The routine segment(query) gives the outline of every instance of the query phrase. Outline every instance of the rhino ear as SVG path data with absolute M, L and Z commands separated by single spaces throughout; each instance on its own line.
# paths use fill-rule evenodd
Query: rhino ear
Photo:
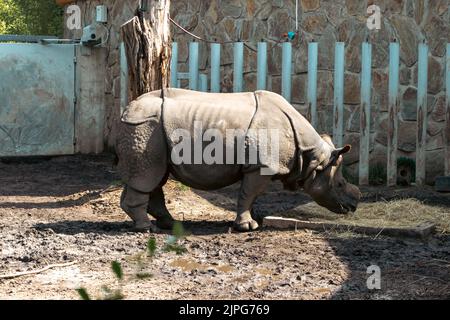
M 332 155 L 330 159 L 332 164 L 332 165 L 336 165 L 338 162 L 340 156 L 344 154 L 349 152 L 351 149 L 351 145 L 346 144 L 344 147 L 335 149 L 332 153 Z
M 333 153 L 337 156 L 347 153 L 351 150 L 351 145 L 347 145 L 349 144 L 345 145 L 344 147 L 335 149 L 335 151 Z

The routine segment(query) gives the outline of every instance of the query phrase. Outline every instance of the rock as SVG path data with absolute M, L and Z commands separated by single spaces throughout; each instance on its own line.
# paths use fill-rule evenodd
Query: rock
M 270 45 L 268 45 L 269 54 L 268 59 L 268 73 L 272 75 L 281 75 L 281 66 L 280 61 L 282 61 L 282 49 L 280 45 L 277 45 L 273 46 L 273 49 L 271 53 L 270 50 Z
M 244 9 L 241 2 L 238 0 L 228 0 L 226 4 L 227 5 L 223 4 L 219 7 L 222 14 L 225 17 L 239 18 L 241 15 Z
M 260 7 L 257 11 L 256 16 L 257 18 L 263 21 L 265 21 L 269 18 L 273 11 L 272 6 L 268 5 L 267 6 L 267 2 L 261 2 L 261 6 Z M 259 0 L 258 3 L 260 2 Z
M 334 32 L 334 28 L 329 25 L 326 29 L 324 33 L 320 38 L 318 45 L 319 48 L 318 53 L 318 68 L 321 69 L 334 70 L 334 54 L 335 42 L 337 41 L 336 36 Z
M 385 2 L 386 7 L 385 10 L 391 13 L 398 14 L 399 14 L 402 12 L 405 0 L 390 0 Z
M 445 78 L 444 73 L 444 69 L 436 58 L 430 56 L 428 60 L 428 92 L 432 94 L 436 94 L 442 90 L 444 78 Z
M 440 150 L 434 150 L 430 151 L 426 151 L 426 183 L 431 185 L 434 184 L 436 177 L 444 175 L 444 153 Z
M 209 6 L 209 7 L 206 12 L 205 15 L 204 19 L 215 25 L 216 24 L 220 22 L 223 18 L 223 12 L 219 10 L 218 4 L 217 1 L 219 0 L 211 0 Z
M 344 139 L 343 140 L 344 144 L 350 144 L 352 147 L 350 151 L 345 155 L 344 160 L 344 164 L 346 165 L 350 165 L 359 161 L 360 139 L 360 134 L 358 133 L 348 133 L 344 135 Z M 371 142 L 369 148 L 369 152 L 372 152 L 374 145 L 372 137 L 370 138 Z
M 327 134 L 331 136 L 333 132 L 333 106 L 331 105 L 319 105 L 318 108 L 318 114 L 317 131 L 321 134 Z
M 292 102 L 297 103 L 305 103 L 306 101 L 306 91 L 307 75 L 305 74 L 297 74 L 292 77 Z
M 433 110 L 431 114 L 431 119 L 434 121 L 439 122 L 443 122 L 445 121 L 446 109 L 446 100 L 444 95 L 440 95 L 442 96 L 437 97 L 436 101 L 434 105 Z
M 347 104 L 359 104 L 360 102 L 360 79 L 359 75 L 347 73 L 344 76 L 344 103 Z
M 411 152 L 415 151 L 416 142 L 417 126 L 416 122 L 408 121 L 398 121 L 398 149 L 405 152 Z M 377 130 L 375 140 L 382 145 L 387 146 L 388 119 L 386 116 L 379 124 Z
M 367 0 L 345 0 L 345 4 L 347 11 L 348 14 L 351 15 L 364 15 L 366 14 L 367 4 Z
M 279 76 L 273 76 L 272 79 L 271 87 L 271 91 L 276 93 L 281 94 L 281 77 Z
M 256 86 L 257 82 L 256 73 L 252 72 L 253 73 L 247 73 L 244 75 L 245 91 L 256 91 Z
M 319 8 L 320 6 L 320 0 L 301 0 L 301 8 L 302 8 L 304 12 L 313 11 Z
M 342 21 L 344 16 L 343 11 L 344 10 L 342 4 L 338 2 L 330 1 L 326 1 L 321 3 L 321 8 L 324 12 L 329 22 L 330 23 L 335 27 L 339 25 Z
M 297 73 L 302 73 L 307 72 L 308 60 L 308 43 L 312 41 L 312 37 L 308 34 L 303 32 L 302 31 L 294 44 L 293 52 L 295 61 L 294 68 L 294 72 Z
M 408 87 L 403 94 L 401 101 L 400 112 L 401 110 L 401 116 L 403 120 L 413 120 L 415 121 L 417 117 L 417 89 L 416 89 L 412 87 Z
M 333 73 L 330 71 L 326 71 L 320 70 L 318 71 L 317 80 L 317 105 L 333 105 L 333 98 L 334 94 L 333 89 Z
M 346 47 L 346 54 L 345 56 L 347 68 L 350 71 L 358 73 L 361 71 L 361 50 L 362 44 L 366 39 L 368 30 L 365 24 L 361 22 L 355 22 L 353 25 L 353 30 L 348 41 L 348 45 Z
M 432 17 L 428 19 L 424 28 L 425 33 L 428 41 L 430 50 L 433 55 L 441 57 L 444 56 L 446 49 L 446 43 L 450 42 L 450 27 L 448 21 L 447 23 L 441 18 L 436 16 L 432 16 Z
M 401 60 L 409 67 L 416 63 L 417 59 L 417 52 L 418 44 L 422 36 L 421 32 L 413 19 L 408 17 L 397 15 L 393 15 L 390 19 L 392 25 L 395 30 L 398 39 L 400 44 L 400 56 Z
M 377 68 L 383 68 L 388 66 L 389 62 L 389 44 L 392 38 L 392 30 L 386 19 L 383 19 L 382 22 L 381 29 L 374 32 L 370 32 L 370 41 L 372 44 L 372 67 Z
M 438 132 L 432 136 L 427 136 L 426 141 L 426 150 L 428 151 L 440 149 L 443 149 L 444 143 L 444 138 L 442 132 L 442 127 L 443 127 L 442 123 L 432 123 L 428 125 L 428 129 L 431 129 L 434 132 Z M 426 131 L 429 132 L 428 130 Z
M 403 65 L 401 65 L 399 75 L 399 80 L 401 85 L 407 85 L 411 84 L 411 80 L 412 76 L 411 70 L 407 67 Z
M 184 12 L 180 12 L 175 18 L 178 24 L 179 24 L 185 29 L 192 32 L 197 26 L 198 22 L 198 16 L 190 13 Z
M 307 32 L 320 35 L 321 34 L 322 34 L 327 26 L 327 19 L 324 13 L 310 13 L 309 14 L 305 14 L 303 15 L 301 25 L 303 29 Z
M 256 0 L 247 0 L 246 2 L 247 16 L 249 17 L 253 17 L 255 14 L 257 9 Z
M 426 9 L 425 11 L 426 6 L 425 1 L 426 0 L 414 0 L 414 14 L 415 20 L 418 25 L 420 25 L 424 17 Z
M 417 124 L 416 122 L 406 121 L 399 121 L 399 126 L 398 145 L 398 149 L 407 152 L 412 152 L 416 150 L 416 142 L 417 128 Z
M 290 16 L 288 11 L 284 9 L 280 9 L 273 12 L 270 16 L 267 23 L 268 27 L 267 26 L 268 32 L 268 36 L 273 39 L 279 40 L 282 38 L 283 34 L 292 28 Z
M 388 75 L 387 71 L 386 71 L 378 69 L 373 71 L 372 76 L 373 96 L 377 95 L 379 96 L 379 100 L 377 101 L 378 105 L 380 111 L 387 111 L 388 109 Z

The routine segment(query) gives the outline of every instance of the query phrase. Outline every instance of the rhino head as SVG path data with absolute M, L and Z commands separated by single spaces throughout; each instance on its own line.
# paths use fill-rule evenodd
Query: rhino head
M 347 145 L 341 148 L 335 148 L 329 136 L 321 136 L 325 143 L 326 148 L 329 148 L 329 159 L 322 164 L 316 166 L 312 165 L 309 166 L 310 173 L 304 182 L 303 188 L 313 199 L 315 202 L 333 212 L 343 214 L 356 211 L 357 206 L 359 202 L 361 194 L 358 187 L 346 181 L 342 174 L 342 169 L 343 155 L 351 150 L 351 146 Z

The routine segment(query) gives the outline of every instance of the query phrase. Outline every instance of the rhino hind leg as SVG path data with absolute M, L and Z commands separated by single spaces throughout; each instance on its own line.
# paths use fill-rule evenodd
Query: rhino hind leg
M 121 207 L 133 221 L 135 230 L 140 232 L 145 231 L 156 231 L 156 227 L 152 223 L 149 218 L 147 212 L 147 208 L 149 200 L 149 193 L 144 193 L 125 185 L 121 197 L 121 202 L 120 200 Z
M 234 229 L 238 231 L 245 232 L 255 230 L 258 228 L 258 224 L 253 218 L 251 214 L 253 204 L 256 199 L 259 195 L 265 191 L 271 180 L 271 176 L 260 175 L 260 170 L 245 174 L 242 182 L 239 194 L 237 210 L 237 217 L 234 223 Z
M 156 219 L 156 226 L 162 229 L 172 229 L 175 221 L 167 209 L 165 203 L 164 192 L 163 194 L 162 185 L 151 191 L 148 203 L 147 212 Z

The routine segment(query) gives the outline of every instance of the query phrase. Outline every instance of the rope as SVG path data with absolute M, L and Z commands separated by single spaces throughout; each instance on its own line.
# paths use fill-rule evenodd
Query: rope
M 215 41 L 205 39 L 199 36 L 192 33 L 184 28 L 174 20 L 170 17 L 169 18 L 169 19 L 174 25 L 185 33 L 198 40 L 201 41 L 208 43 L 230 44 L 233 43 L 240 42 L 244 42 L 244 46 L 248 48 L 250 50 L 254 52 L 258 51 L 246 44 L 246 42 L 252 42 L 250 41 L 241 41 L 243 40 L 235 41 L 230 40 L 228 41 L 219 41 L 215 40 Z M 281 43 L 281 41 L 277 41 L 276 44 Z

